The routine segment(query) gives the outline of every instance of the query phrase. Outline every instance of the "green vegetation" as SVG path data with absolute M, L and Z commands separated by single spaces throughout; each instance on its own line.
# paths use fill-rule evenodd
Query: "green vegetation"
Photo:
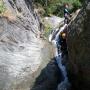
M 0 2 L 0 14 L 4 13 L 5 9 L 6 9 L 2 0 Z
M 45 26 L 44 35 L 46 37 L 48 37 L 50 33 L 52 30 L 52 29 L 51 25 L 47 24 L 45 24 L 44 28 Z
M 71 13 L 76 11 L 77 9 L 81 8 L 82 4 L 81 2 L 84 0 L 34 0 L 34 1 L 36 8 L 35 6 L 36 10 L 38 7 L 38 13 L 42 16 L 49 16 L 54 15 L 62 17 L 63 15 L 64 5 L 65 3 L 69 4 L 70 11 Z M 52 30 L 52 26 L 51 28 L 50 24 L 46 23 L 44 23 L 44 28 L 45 26 L 44 32 L 44 36 L 48 37 L 48 36 Z
M 42 5 L 42 7 L 45 11 L 44 15 L 46 16 L 54 14 L 54 15 L 61 16 L 63 15 L 63 7 L 64 3 L 68 3 L 70 7 L 70 11 L 73 12 L 82 6 L 81 1 L 83 0 L 34 0 L 35 4 L 39 4 L 41 7 Z

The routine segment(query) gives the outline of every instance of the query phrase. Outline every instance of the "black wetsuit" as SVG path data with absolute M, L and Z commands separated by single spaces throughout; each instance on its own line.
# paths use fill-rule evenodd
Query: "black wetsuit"
M 61 50 L 63 51 L 67 50 L 67 46 L 66 39 L 61 39 Z
M 66 39 L 63 39 L 60 35 L 57 43 L 58 53 L 59 54 L 61 52 L 66 53 L 67 51 L 67 46 Z
M 67 48 L 67 44 L 66 39 L 63 39 L 62 37 L 61 42 L 61 47 L 62 57 L 67 54 L 68 54 Z
M 64 10 L 64 19 L 65 17 L 64 23 L 68 24 L 69 23 L 69 19 L 70 15 L 69 11 L 66 7 Z

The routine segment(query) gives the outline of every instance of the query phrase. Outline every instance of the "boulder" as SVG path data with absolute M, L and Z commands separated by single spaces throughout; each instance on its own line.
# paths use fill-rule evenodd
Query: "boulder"
M 5 7 L 6 10 L 5 11 L 1 16 L 0 14 L 0 90 L 30 90 L 30 89 L 34 83 L 35 80 L 38 76 L 43 68 L 44 68 L 51 59 L 52 55 L 53 56 L 51 52 L 52 52 L 52 46 L 48 43 L 47 42 L 42 40 L 39 38 L 40 28 L 40 22 L 37 15 L 34 11 L 32 4 L 33 3 L 32 0 L 3 0 Z
M 84 6 L 83 7 L 83 8 L 79 13 L 74 21 L 73 20 L 69 27 L 67 42 L 68 46 L 69 60 L 69 62 L 67 66 L 68 67 L 69 75 L 72 85 L 73 89 L 78 90 L 90 90 L 90 1 L 88 0 L 87 0 Z

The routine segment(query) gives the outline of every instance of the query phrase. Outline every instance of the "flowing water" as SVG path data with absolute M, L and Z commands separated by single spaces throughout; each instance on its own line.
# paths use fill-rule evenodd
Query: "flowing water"
M 65 65 L 62 64 L 62 53 L 59 54 L 59 55 L 56 53 L 56 61 L 57 61 L 58 66 L 62 73 L 63 76 L 63 79 L 62 82 L 58 86 L 57 90 L 68 90 L 69 87 L 70 87 L 70 84 L 68 80 L 66 69 Z M 56 51 L 57 52 L 57 51 Z
M 62 64 L 62 60 L 63 60 L 62 56 L 62 52 L 61 51 L 58 55 L 58 51 L 56 43 L 56 39 L 54 39 L 53 42 L 54 45 L 56 49 L 55 48 L 55 53 L 56 61 L 60 70 L 61 70 L 63 77 L 62 82 L 58 85 L 57 90 L 68 90 L 70 88 L 70 84 L 68 79 L 67 74 L 66 68 L 64 64 Z M 50 36 L 49 40 L 51 38 Z

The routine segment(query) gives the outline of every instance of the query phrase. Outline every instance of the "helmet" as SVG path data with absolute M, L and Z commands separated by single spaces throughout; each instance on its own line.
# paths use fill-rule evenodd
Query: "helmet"
M 61 35 L 64 40 L 66 37 L 66 33 L 64 31 Z

